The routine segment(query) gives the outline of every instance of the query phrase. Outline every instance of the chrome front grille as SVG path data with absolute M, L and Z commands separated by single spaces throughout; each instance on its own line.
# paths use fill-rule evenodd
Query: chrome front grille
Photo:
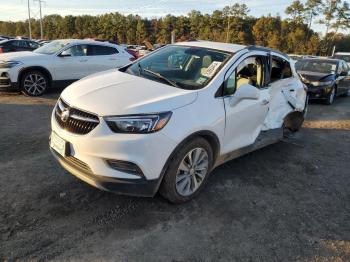
M 59 99 L 55 108 L 55 118 L 57 122 L 61 127 L 69 132 L 82 135 L 87 134 L 93 130 L 99 123 L 99 118 L 95 115 L 75 108 L 71 107 L 61 99 Z

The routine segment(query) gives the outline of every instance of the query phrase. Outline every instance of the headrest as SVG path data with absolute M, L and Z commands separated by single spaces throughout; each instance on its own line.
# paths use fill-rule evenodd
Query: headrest
M 202 63 L 202 67 L 207 68 L 212 64 L 212 61 L 211 56 L 207 56 L 209 55 L 205 56 L 204 55 Z

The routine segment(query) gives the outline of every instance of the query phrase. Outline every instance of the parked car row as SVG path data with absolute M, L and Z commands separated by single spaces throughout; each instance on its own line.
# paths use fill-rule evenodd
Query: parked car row
M 142 50 L 149 52 L 162 47 L 162 45 L 154 46 L 145 41 L 145 47 L 139 46 L 116 45 L 115 43 L 97 39 L 75 40 L 57 40 L 52 42 L 43 40 L 37 42 L 24 39 L 9 39 L 0 41 L 0 53 L 11 52 L 8 54 L 0 56 L 0 88 L 8 88 L 12 90 L 20 90 L 24 93 L 31 96 L 38 96 L 43 94 L 49 87 L 63 86 L 80 79 L 90 74 L 123 66 L 145 55 Z M 346 96 L 350 95 L 350 85 L 349 66 L 345 61 L 337 58 L 341 58 L 345 59 L 350 57 L 348 53 L 336 53 L 333 59 L 322 57 L 295 55 L 288 55 L 298 62 L 296 62 L 296 68 L 303 82 L 308 88 L 309 99 L 320 99 L 324 100 L 326 104 L 332 104 L 336 96 Z M 31 53 L 21 53 L 14 54 L 13 51 L 32 51 L 37 50 Z M 40 45 L 44 45 L 41 48 L 37 49 Z
M 142 42 L 145 44 L 141 45 L 130 45 L 122 44 L 122 46 L 126 47 L 127 51 L 131 54 L 137 59 L 146 55 L 147 55 L 153 51 L 165 46 L 165 44 L 156 44 L 152 45 L 150 42 L 146 41 Z
M 95 39 L 85 40 L 55 40 L 32 51 L 14 52 L 0 54 L 0 87 L 20 91 L 31 96 L 39 96 L 54 86 L 66 86 L 70 83 L 75 82 L 63 91 L 52 113 L 50 147 L 54 156 L 65 169 L 82 180 L 103 190 L 132 195 L 153 196 L 158 192 L 165 198 L 174 203 L 186 202 L 196 196 L 204 186 L 211 171 L 222 163 L 280 140 L 289 132 L 295 132 L 301 128 L 307 108 L 308 96 L 312 99 L 323 99 L 330 105 L 337 95 L 350 95 L 349 67 L 345 61 L 338 59 L 304 57 L 295 63 L 287 55 L 267 48 L 201 41 L 194 41 L 165 46 L 135 60 L 135 56 L 124 46 Z

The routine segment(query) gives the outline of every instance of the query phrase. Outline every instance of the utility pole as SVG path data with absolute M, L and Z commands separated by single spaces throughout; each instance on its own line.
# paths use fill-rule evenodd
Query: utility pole
M 176 35 L 175 31 L 172 31 L 171 34 L 171 44 L 174 44 L 176 41 Z
M 42 13 L 42 2 L 43 2 L 42 0 L 38 0 L 39 4 L 40 20 L 41 39 L 43 39 L 43 28 Z
M 226 36 L 226 43 L 228 43 L 229 42 L 230 34 L 231 21 L 232 11 L 232 5 L 230 5 L 228 6 L 227 15 L 226 13 L 228 21 L 227 22 L 227 27 L 226 31 L 227 29 Z
M 31 25 L 31 21 L 30 6 L 30 0 L 27 0 L 28 6 L 28 10 L 29 24 L 29 39 L 32 39 Z
M 228 16 L 227 32 L 226 35 L 226 43 L 230 42 L 229 41 L 230 31 L 229 33 L 230 27 L 230 22 L 231 18 L 230 20 L 231 16 Z

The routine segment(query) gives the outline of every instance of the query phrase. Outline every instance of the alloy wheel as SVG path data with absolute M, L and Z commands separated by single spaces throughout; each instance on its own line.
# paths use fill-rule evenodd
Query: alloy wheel
M 206 150 L 202 148 L 195 148 L 188 153 L 183 159 L 180 164 L 177 171 L 176 180 L 176 189 L 179 194 L 183 196 L 188 196 L 192 195 L 196 191 L 197 191 L 200 186 L 204 180 L 208 172 L 209 165 L 209 161 L 208 154 Z
M 31 73 L 33 74 L 28 74 L 25 78 L 23 84 L 23 89 L 25 89 L 26 93 L 33 96 L 37 96 L 43 94 L 45 91 L 47 87 L 47 80 L 41 75 L 37 73 Z

